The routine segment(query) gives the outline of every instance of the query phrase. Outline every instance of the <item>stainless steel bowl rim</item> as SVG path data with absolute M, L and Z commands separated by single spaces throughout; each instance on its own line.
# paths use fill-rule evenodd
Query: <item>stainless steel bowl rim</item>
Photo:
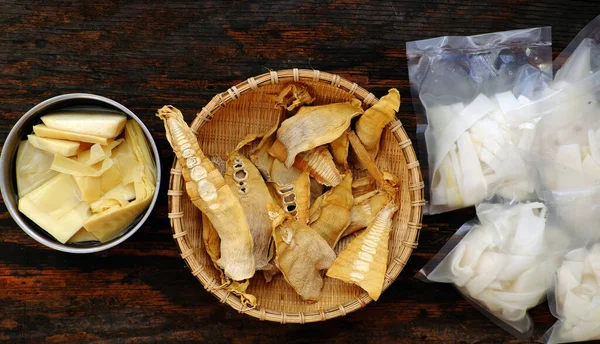
M 11 168 L 14 152 L 9 153 L 9 150 L 14 149 L 15 146 L 7 143 L 22 139 L 19 135 L 19 129 L 26 124 L 30 117 L 35 116 L 38 112 L 55 103 L 67 100 L 78 99 L 83 99 L 92 100 L 105 103 L 118 109 L 139 123 L 146 136 L 153 152 L 156 166 L 156 189 L 151 202 L 144 214 L 138 221 L 135 226 L 119 237 L 106 243 L 91 247 L 79 247 L 66 245 L 49 239 L 39 234 L 36 229 L 32 229 L 22 218 L 24 215 L 19 212 L 18 206 L 8 194 L 5 187 L 1 188 L 2 197 L 7 208 L 12 217 L 19 227 L 31 237 L 40 243 L 55 250 L 71 253 L 92 253 L 102 251 L 118 245 L 126 240 L 141 228 L 152 212 L 158 197 L 161 180 L 161 169 L 159 152 L 150 132 L 141 120 L 131 111 L 121 104 L 113 100 L 99 95 L 84 93 L 72 93 L 56 96 L 46 100 L 38 104 L 25 113 L 16 123 L 9 133 L 4 143 L 1 154 L 0 163 L 0 183 L 4 183 L 8 168 Z

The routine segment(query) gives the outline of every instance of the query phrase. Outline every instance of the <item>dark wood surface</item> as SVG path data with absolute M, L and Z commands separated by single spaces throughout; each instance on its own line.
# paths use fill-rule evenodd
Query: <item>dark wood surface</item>
M 108 1 L 85 2 L 69 1 L 1 1 L 0 6 L 0 142 L 4 141 L 13 123 L 32 106 L 49 97 L 70 92 L 89 92 L 116 99 L 140 116 L 153 131 L 163 159 L 163 172 L 166 176 L 173 156 L 163 136 L 161 123 L 152 113 L 163 104 L 174 104 L 184 111 L 188 120 L 217 93 L 238 82 L 272 69 L 311 68 L 338 73 L 380 96 L 390 87 L 398 87 L 403 96 L 400 118 L 414 139 L 415 123 L 409 89 L 404 42 L 445 35 L 465 35 L 538 26 L 552 25 L 555 55 L 561 51 L 583 26 L 600 13 L 600 4 L 584 1 L 511 1 L 503 2 L 442 0 L 377 2 L 357 1 L 262 1 L 258 2 Z M 323 323 L 303 325 L 284 325 L 262 322 L 241 314 L 222 304 L 204 290 L 185 265 L 172 238 L 167 214 L 166 177 L 153 215 L 141 231 L 119 246 L 99 254 L 79 256 L 53 251 L 38 244 L 17 227 L 2 204 L 0 210 L 0 342 L 171 342 L 260 343 L 349 342 L 511 342 L 516 340 L 476 311 L 449 285 L 423 283 L 412 278 L 462 223 L 474 217 L 471 209 L 425 218 L 419 245 L 398 280 L 384 293 L 380 300 L 355 313 Z M 536 327 L 535 340 L 555 321 L 544 304 L 531 311 Z

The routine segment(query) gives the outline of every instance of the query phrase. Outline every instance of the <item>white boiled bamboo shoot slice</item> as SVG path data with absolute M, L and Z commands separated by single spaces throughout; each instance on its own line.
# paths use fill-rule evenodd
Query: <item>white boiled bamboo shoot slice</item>
M 481 164 L 473 146 L 468 132 L 464 132 L 457 141 L 458 153 L 462 174 L 462 183 L 461 194 L 465 204 L 471 205 L 479 203 L 486 198 L 487 191 L 487 187 L 481 166 Z

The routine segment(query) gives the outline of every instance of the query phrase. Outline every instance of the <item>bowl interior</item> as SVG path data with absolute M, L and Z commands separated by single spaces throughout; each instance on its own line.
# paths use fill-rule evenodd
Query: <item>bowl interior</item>
M 232 151 L 239 141 L 248 134 L 263 132 L 272 127 L 276 122 L 281 110 L 277 108 L 269 95 L 276 94 L 286 86 L 287 82 L 262 87 L 244 94 L 216 112 L 213 119 L 198 130 L 198 141 L 203 152 L 215 162 L 224 161 L 228 152 Z M 339 305 L 348 305 L 358 300 L 363 306 L 371 300 L 360 287 L 331 278 L 325 277 L 321 300 L 315 303 L 305 302 L 284 279 L 281 274 L 276 275 L 269 284 L 258 271 L 250 282 L 248 293 L 255 295 L 258 301 L 258 308 L 248 313 L 258 317 L 269 319 L 268 314 L 302 313 L 302 322 L 322 320 L 317 314 L 331 310 L 339 311 Z M 201 214 L 184 192 L 181 197 L 171 197 L 170 212 L 183 212 L 182 219 L 173 219 L 174 233 L 186 233 L 179 243 L 182 250 L 189 248 L 192 255 L 190 267 L 207 288 L 216 294 L 220 281 L 219 272 L 213 267 L 210 259 L 204 248 L 201 233 L 202 229 Z M 399 198 L 402 204 L 393 221 L 392 233 L 389 241 L 388 272 L 385 283 L 386 288 L 393 281 L 399 272 L 397 264 L 390 264 L 397 257 L 410 255 L 412 248 L 407 248 L 403 243 L 416 241 L 416 234 L 408 228 L 411 199 L 408 188 L 404 187 L 399 190 Z M 408 172 L 403 153 L 394 135 L 386 127 L 381 140 L 381 149 L 376 162 L 381 169 L 394 173 L 404 185 L 408 185 Z M 355 97 L 351 94 L 339 88 L 320 82 L 300 82 L 308 87 L 310 93 L 317 98 L 312 105 L 318 105 L 346 101 Z M 174 174 L 171 178 L 171 189 L 181 189 L 183 184 L 181 175 Z M 336 247 L 337 254 L 354 238 L 350 236 L 343 239 Z M 353 169 L 354 178 L 365 176 L 368 172 Z M 246 153 L 254 147 L 250 146 L 241 153 Z M 198 274 L 198 266 L 203 269 L 203 274 Z
M 160 183 L 160 165 L 158 151 L 145 125 L 129 110 L 120 104 L 107 98 L 89 94 L 67 94 L 44 101 L 27 112 L 14 126 L 8 136 L 2 151 L 2 193 L 4 201 L 12 216 L 19 226 L 37 241 L 49 247 L 66 252 L 79 253 L 97 252 L 114 246 L 128 238 L 142 225 L 154 206 L 158 193 L 158 187 Z M 62 244 L 24 215 L 18 211 L 18 201 L 15 166 L 18 147 L 21 140 L 25 139 L 27 135 L 33 133 L 32 126 L 41 123 L 40 116 L 57 111 L 105 111 L 125 114 L 130 118 L 136 120 L 141 126 L 151 149 L 157 171 L 157 181 L 155 195 L 148 209 L 139 215 L 120 235 L 108 242 L 103 243 L 97 242 L 87 242 L 68 244 Z

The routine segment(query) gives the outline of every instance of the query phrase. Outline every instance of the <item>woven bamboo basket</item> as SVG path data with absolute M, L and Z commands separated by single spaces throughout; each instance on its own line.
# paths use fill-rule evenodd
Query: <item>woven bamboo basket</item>
M 237 297 L 220 288 L 220 278 L 203 246 L 201 235 L 202 223 L 201 213 L 190 201 L 184 191 L 184 184 L 180 166 L 175 159 L 170 175 L 169 202 L 169 216 L 177 244 L 193 275 L 221 302 L 229 305 L 240 312 L 264 320 L 285 323 L 304 323 L 321 321 L 345 315 L 366 306 L 372 299 L 359 287 L 326 277 L 320 301 L 310 304 L 302 300 L 279 273 L 268 284 L 258 272 L 252 280 L 247 292 L 257 297 L 258 306 L 254 308 L 245 307 Z M 198 113 L 191 126 L 192 130 L 197 134 L 199 144 L 204 153 L 209 157 L 226 159 L 227 155 L 245 135 L 252 133 L 263 132 L 274 125 L 281 111 L 267 95 L 276 94 L 291 82 L 298 82 L 306 85 L 316 100 L 312 105 L 317 105 L 345 101 L 355 97 L 363 101 L 363 107 L 368 108 L 379 101 L 375 96 L 357 85 L 336 75 L 316 70 L 293 70 L 273 71 L 251 78 L 217 95 Z M 400 207 L 393 220 L 393 227 L 390 239 L 388 264 L 384 285 L 385 290 L 399 275 L 417 244 L 422 219 L 423 197 L 423 183 L 418 160 L 409 138 L 399 120 L 394 120 L 387 127 L 382 135 L 381 148 L 377 161 L 379 167 L 390 171 L 401 179 L 401 187 L 399 191 Z M 341 240 L 336 249 L 337 254 L 350 242 L 353 235 Z M 365 175 L 366 171 L 354 171 L 356 178 Z

